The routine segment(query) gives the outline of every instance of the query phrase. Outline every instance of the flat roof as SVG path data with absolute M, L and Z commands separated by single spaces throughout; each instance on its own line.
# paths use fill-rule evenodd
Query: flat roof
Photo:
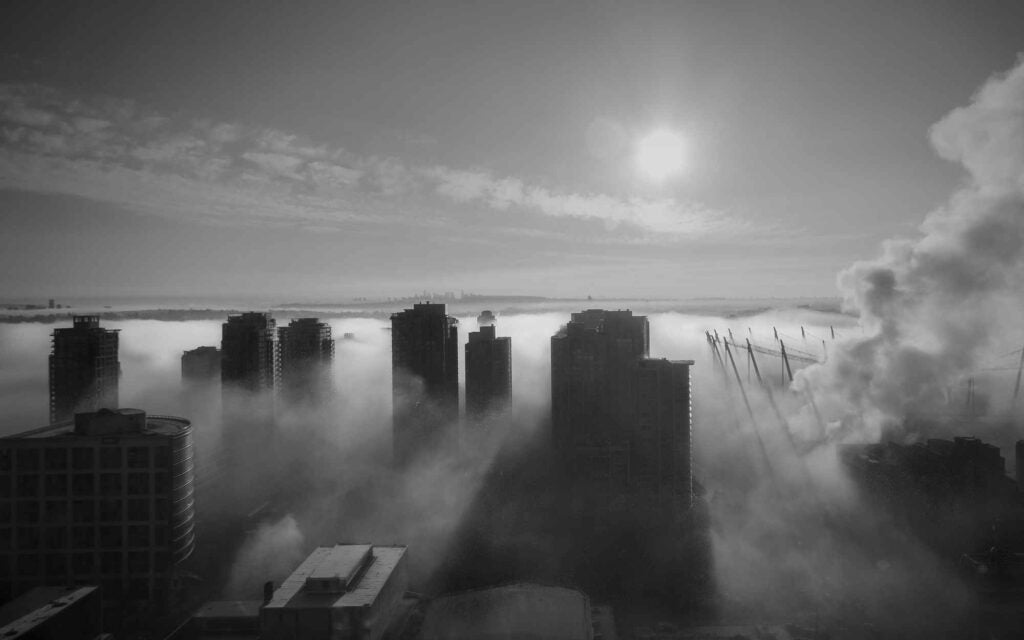
M 342 608 L 368 606 L 374 602 L 407 550 L 405 546 L 337 545 L 333 547 L 320 547 L 314 550 L 286 580 L 275 591 L 270 601 L 265 605 L 265 609 L 294 608 Z M 337 576 L 346 579 L 340 573 L 357 572 L 362 565 L 352 566 L 352 562 L 358 562 L 368 550 L 372 554 L 373 560 L 354 584 L 349 584 L 347 590 L 341 593 L 327 593 L 305 589 L 307 578 L 323 578 Z M 340 572 L 328 575 L 333 570 Z
M 5 605 L 0 614 L 6 616 L 12 614 L 17 615 L 24 611 L 23 607 L 31 609 L 27 612 L 0 628 L 0 638 L 17 638 L 29 633 L 36 627 L 64 611 L 71 605 L 85 598 L 97 590 L 96 586 L 85 586 L 75 588 L 57 587 L 42 587 L 34 589 L 23 596 Z
M 437 598 L 429 606 L 419 636 L 421 640 L 498 640 L 528 638 L 532 640 L 591 640 L 593 636 L 593 624 L 589 600 L 586 595 L 573 589 L 526 584 L 517 584 L 506 586 L 479 590 Z
M 219 619 L 254 619 L 259 617 L 259 612 L 263 602 L 259 600 L 249 600 L 245 601 L 214 601 L 206 603 L 193 615 L 194 619 L 202 620 Z
M 150 435 L 173 436 L 183 433 L 191 427 L 191 422 L 185 418 L 170 416 L 147 415 L 145 430 L 140 432 L 130 432 L 119 434 L 109 434 L 116 437 L 145 436 Z M 69 420 L 22 432 L 2 437 L 0 440 L 39 439 L 61 437 L 92 439 L 103 437 L 98 435 L 82 435 L 75 433 L 75 420 Z

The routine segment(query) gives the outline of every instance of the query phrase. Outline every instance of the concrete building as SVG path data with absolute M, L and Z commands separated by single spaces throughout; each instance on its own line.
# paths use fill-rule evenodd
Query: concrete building
M 406 547 L 359 544 L 317 548 L 282 584 L 261 608 L 261 640 L 379 640 L 403 612 L 403 596 L 408 586 Z
M 100 328 L 98 316 L 74 316 L 72 328 L 56 328 L 52 334 L 52 348 L 49 360 L 50 422 L 57 422 L 71 419 L 76 411 L 94 411 L 102 407 L 117 406 L 120 371 L 118 356 L 118 331 Z
M 193 383 L 206 383 L 221 378 L 221 350 L 214 346 L 202 346 L 182 353 L 181 360 L 181 374 L 183 382 Z
M 276 388 L 279 375 L 279 354 L 275 321 L 268 313 L 247 312 L 242 314 L 230 316 L 222 326 L 221 361 L 221 379 L 224 388 L 256 392 L 271 391 Z
M 333 386 L 332 368 L 335 350 L 335 342 L 331 334 L 331 327 L 315 318 L 302 318 L 292 320 L 289 325 L 278 329 L 278 337 L 280 356 L 282 393 L 292 402 L 323 400 L 328 398 Z
M 511 398 L 511 337 L 496 337 L 494 324 L 480 327 L 478 331 L 470 333 L 465 348 L 466 388 L 466 412 L 468 416 L 479 418 L 490 412 L 500 411 L 509 405 Z
M 0 608 L 0 638 L 7 640 L 94 640 L 102 635 L 102 611 L 99 588 L 93 586 L 57 586 L 53 587 L 37 587 Z
M 648 358 L 649 332 L 647 317 L 635 316 L 629 311 L 591 310 L 573 314 L 570 322 L 551 339 L 553 444 L 574 483 L 574 503 L 581 512 L 630 511 L 638 513 L 656 509 L 661 517 L 675 517 L 690 507 L 692 500 L 692 479 L 690 465 L 691 420 L 689 362 Z
M 0 596 L 9 597 L 41 585 L 99 584 L 106 609 L 116 617 L 134 610 L 147 611 L 167 601 L 176 567 L 191 555 L 195 545 L 191 422 L 177 417 L 149 416 L 137 409 L 104 410 L 76 415 L 74 419 L 0 439 Z
M 458 321 L 446 314 L 445 304 L 417 303 L 414 307 L 391 315 L 394 459 L 397 465 L 405 465 L 424 450 L 439 445 L 449 438 L 459 415 L 458 362 Z

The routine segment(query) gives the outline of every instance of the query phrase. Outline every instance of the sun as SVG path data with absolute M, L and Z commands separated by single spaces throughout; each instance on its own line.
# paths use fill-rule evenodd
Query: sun
M 637 169 L 645 178 L 655 182 L 662 182 L 669 178 L 682 172 L 685 167 L 686 159 L 686 142 L 679 134 L 669 130 L 657 130 L 645 136 L 637 143 L 635 160 Z

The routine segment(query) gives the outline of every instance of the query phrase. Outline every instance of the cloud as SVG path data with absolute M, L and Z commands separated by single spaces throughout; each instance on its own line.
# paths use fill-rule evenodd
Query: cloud
M 574 236 L 574 241 L 596 241 L 660 242 L 750 230 L 749 224 L 699 204 L 670 199 L 618 198 L 603 194 L 581 194 L 527 183 L 517 177 L 495 177 L 486 171 L 410 164 L 399 158 L 354 154 L 343 148 L 315 142 L 298 134 L 228 122 L 172 117 L 134 102 L 106 97 L 85 98 L 40 85 L 0 84 L 0 186 L 66 194 L 108 202 L 145 213 L 233 224 L 291 223 L 300 220 L 323 226 L 355 224 L 431 225 L 429 218 L 462 220 L 475 216 L 477 224 L 545 229 L 544 219 L 602 223 L 583 227 L 589 234 Z

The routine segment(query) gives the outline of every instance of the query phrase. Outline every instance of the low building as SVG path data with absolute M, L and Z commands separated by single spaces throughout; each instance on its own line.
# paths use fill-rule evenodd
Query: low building
M 0 608 L 0 638 L 7 640 L 92 640 L 102 634 L 102 613 L 99 589 L 94 586 L 74 587 L 38 587 Z
M 406 554 L 407 548 L 403 546 L 378 546 L 367 544 L 348 544 L 317 548 L 273 593 L 262 609 L 260 623 L 262 640 L 379 640 L 403 612 L 403 597 L 408 585 Z

